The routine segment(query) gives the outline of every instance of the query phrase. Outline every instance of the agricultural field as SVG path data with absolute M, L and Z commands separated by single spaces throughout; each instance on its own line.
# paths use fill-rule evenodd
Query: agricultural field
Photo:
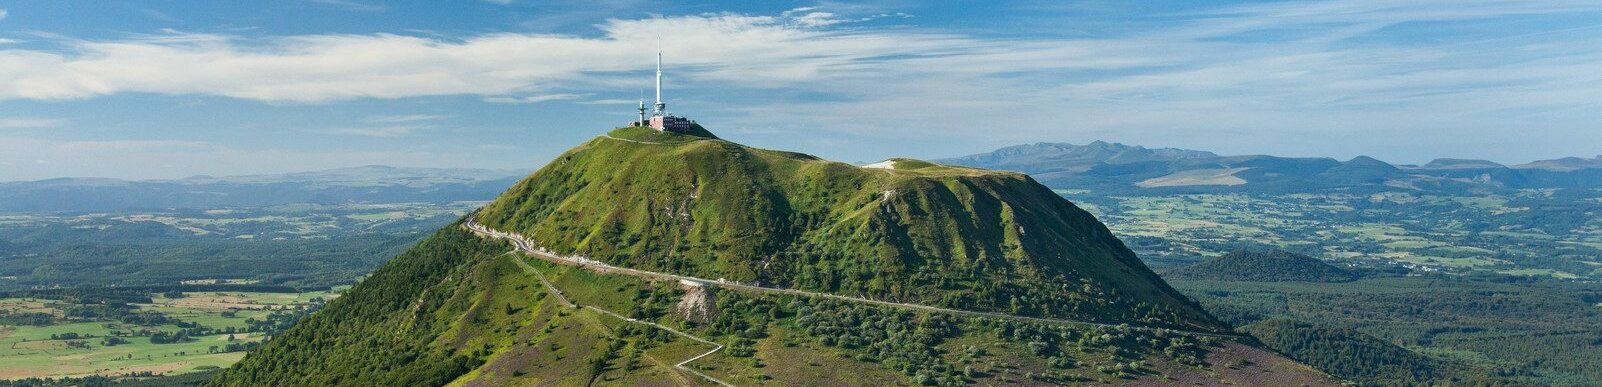
M 406 248 L 416 240 L 482 204 L 467 201 L 439 203 L 398 203 L 323 205 L 300 204 L 250 208 L 103 213 L 0 213 L 0 291 L 79 286 L 141 286 L 209 283 L 279 285 L 300 288 L 325 288 L 349 283 Z
M 1060 194 L 1094 213 L 1154 268 L 1184 265 L 1239 249 L 1280 249 L 1293 251 L 1351 266 L 1377 267 L 1419 273 L 1492 273 L 1572 279 L 1602 279 L 1602 204 L 1590 198 L 1555 195 L 1550 191 L 1532 190 L 1503 195 L 1447 196 L 1394 193 L 1367 195 L 1327 194 L 1210 194 L 1110 197 L 1088 192 L 1059 190 Z M 1599 192 L 1579 192 L 1583 195 L 1602 196 Z
M 331 292 L 277 293 L 223 291 L 150 293 L 131 297 L 125 292 L 96 293 L 91 291 L 46 295 L 51 298 L 22 297 L 0 298 L 0 379 L 83 377 L 97 375 L 111 378 L 169 376 L 224 368 L 239 360 L 265 338 L 286 328 L 337 295 Z

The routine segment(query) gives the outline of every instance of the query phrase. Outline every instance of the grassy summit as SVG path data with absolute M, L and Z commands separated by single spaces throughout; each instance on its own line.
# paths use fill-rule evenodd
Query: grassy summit
M 414 246 L 321 310 L 207 382 L 219 386 L 296 385 L 708 385 L 708 377 L 738 385 L 967 385 L 1158 384 L 1335 385 L 1334 379 L 1276 354 L 1238 342 L 1160 331 L 970 316 L 817 297 L 761 293 L 719 286 L 694 291 L 679 283 L 595 272 L 510 253 L 511 244 L 473 236 L 456 223 Z M 961 308 L 1204 329 L 1223 327 L 1152 274 L 1096 220 L 1023 175 L 895 159 L 885 168 L 863 168 L 795 153 L 748 148 L 706 135 L 688 135 L 625 127 L 567 152 L 475 215 L 493 227 L 535 237 L 549 248 L 636 268 Z M 686 303 L 698 303 L 700 313 L 684 313 Z M 693 373 L 674 366 L 690 360 Z
M 621 128 L 572 149 L 509 190 L 481 211 L 477 220 L 497 229 L 524 233 L 558 252 L 583 255 L 625 267 L 951 307 L 1089 320 L 1222 330 L 1221 325 L 1154 275 L 1096 219 L 1023 174 L 939 165 L 915 160 L 893 160 L 893 168 L 864 168 L 797 153 L 752 148 L 707 136 L 661 133 L 645 128 Z

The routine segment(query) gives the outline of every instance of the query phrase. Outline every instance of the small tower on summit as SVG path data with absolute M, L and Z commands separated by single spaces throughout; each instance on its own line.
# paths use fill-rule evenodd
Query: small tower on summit
M 647 110 L 645 105 L 643 102 L 643 92 L 639 100 L 638 110 L 639 120 L 634 123 L 634 126 L 641 126 L 647 122 L 646 113 Z
M 636 122 L 635 126 L 647 126 L 661 131 L 688 132 L 695 123 L 687 118 L 673 115 L 667 111 L 667 106 L 662 97 L 662 56 L 659 39 L 658 46 L 655 79 L 655 103 L 650 117 L 646 117 L 645 112 L 646 108 L 642 97 L 639 106 L 640 121 Z

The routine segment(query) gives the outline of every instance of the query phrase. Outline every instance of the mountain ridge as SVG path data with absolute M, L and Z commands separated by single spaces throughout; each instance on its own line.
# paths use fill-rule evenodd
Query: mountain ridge
M 327 204 L 387 202 L 449 202 L 469 200 L 488 200 L 524 173 L 511 170 L 456 168 L 418 168 L 369 165 L 365 166 L 301 172 L 220 177 L 196 176 L 181 179 L 127 180 L 104 178 L 60 178 L 32 181 L 0 183 L 0 211 L 23 212 L 109 212 L 178 209 L 207 209 L 268 206 L 300 203 Z
M 1204 151 L 1170 148 L 1165 152 L 1139 152 L 1143 147 L 1097 141 L 1084 146 L 1062 143 L 1038 143 L 1006 147 L 991 152 L 934 161 L 956 165 L 1020 171 L 1031 174 L 1053 188 L 1092 189 L 1116 194 L 1240 192 L 1280 193 L 1340 190 L 1356 192 L 1413 191 L 1475 192 L 1537 188 L 1602 188 L 1602 156 L 1592 159 L 1573 157 L 1538 161 L 1510 166 L 1483 160 L 1440 158 L 1421 166 L 1391 164 L 1368 156 L 1358 156 L 1344 162 L 1328 157 L 1285 157 L 1266 155 L 1222 156 Z M 1142 157 L 1121 157 L 1122 153 L 1099 150 L 1114 149 L 1138 153 Z

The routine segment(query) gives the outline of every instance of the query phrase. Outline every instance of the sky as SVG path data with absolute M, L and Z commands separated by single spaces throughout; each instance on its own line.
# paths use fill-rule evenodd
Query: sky
M 111 1 L 9 0 L 0 3 L 0 182 L 69 176 L 138 179 L 287 172 L 365 165 L 536 169 L 561 152 L 634 118 L 637 99 L 650 96 L 658 41 L 664 57 L 664 95 L 670 111 L 690 117 L 724 138 L 753 146 L 799 151 L 846 162 L 873 162 L 889 157 L 938 158 L 960 156 L 1023 143 L 1107 141 L 1238 154 L 1349 157 L 1366 155 L 1397 163 L 1422 163 L 1437 157 L 1488 159 L 1505 163 L 1602 154 L 1602 1 L 1425 1 L 1383 0 L 1258 2 L 982 1 L 746 2 L 568 1 Z

